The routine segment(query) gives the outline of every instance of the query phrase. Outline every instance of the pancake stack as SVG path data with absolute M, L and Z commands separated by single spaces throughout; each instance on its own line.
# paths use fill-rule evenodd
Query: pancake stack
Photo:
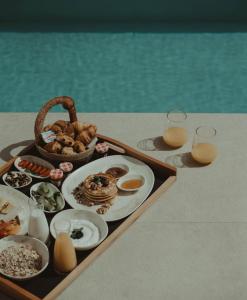
M 87 200 L 92 202 L 96 205 L 99 205 L 107 202 L 111 202 L 116 196 L 118 190 L 116 184 L 116 180 L 112 175 L 103 173 L 97 173 L 99 174 L 89 175 L 85 180 L 83 186 L 83 191 L 85 196 Z

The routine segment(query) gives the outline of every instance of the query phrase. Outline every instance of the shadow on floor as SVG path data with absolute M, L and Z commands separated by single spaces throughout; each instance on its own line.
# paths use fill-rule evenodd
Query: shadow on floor
M 0 158 L 5 161 L 8 161 L 14 157 L 12 154 L 12 152 L 16 149 L 20 147 L 25 147 L 33 143 L 33 140 L 25 140 L 14 144 L 12 144 L 4 148 L 0 151 Z
M 208 165 L 203 165 L 196 162 L 193 159 L 190 152 L 188 152 L 184 153 L 176 154 L 168 156 L 165 160 L 165 162 L 178 168 L 198 168 L 205 167 Z
M 147 138 L 139 141 L 137 144 L 137 146 L 140 150 L 145 151 L 169 151 L 174 150 L 164 143 L 162 136 L 158 136 L 158 137 Z

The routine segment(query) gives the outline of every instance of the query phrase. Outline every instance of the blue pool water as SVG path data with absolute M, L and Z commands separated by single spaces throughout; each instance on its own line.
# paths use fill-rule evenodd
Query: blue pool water
M 247 112 L 247 33 L 79 33 L 63 32 L 43 33 L 0 32 L 0 111 L 4 112 L 13 111 L 38 111 L 40 107 L 46 100 L 59 95 L 71 95 L 76 101 L 78 111 L 93 112 L 162 112 L 178 106 L 189 112 Z

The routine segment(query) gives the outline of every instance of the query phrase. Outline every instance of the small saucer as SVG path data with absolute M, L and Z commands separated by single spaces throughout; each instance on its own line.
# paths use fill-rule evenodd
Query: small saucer
M 123 191 L 130 192 L 136 191 L 140 189 L 144 186 L 145 182 L 145 178 L 141 175 L 135 174 L 126 175 L 120 178 L 117 183 L 117 187 L 121 190 Z M 124 182 L 137 180 L 141 182 L 141 185 L 137 187 L 130 188 L 126 188 L 122 186 Z

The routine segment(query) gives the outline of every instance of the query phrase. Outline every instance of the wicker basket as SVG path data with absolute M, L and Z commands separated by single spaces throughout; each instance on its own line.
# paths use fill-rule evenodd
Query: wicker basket
M 62 97 L 57 97 L 50 100 L 42 107 L 36 118 L 34 130 L 35 136 L 35 141 L 36 147 L 40 154 L 45 158 L 55 161 L 64 161 L 84 163 L 88 162 L 91 158 L 95 149 L 95 144 L 92 144 L 91 147 L 84 152 L 73 155 L 68 155 L 52 153 L 48 152 L 41 146 L 43 142 L 41 137 L 41 133 L 43 129 L 45 117 L 49 110 L 54 106 L 60 104 L 62 105 L 64 109 L 68 110 L 71 123 L 77 121 L 76 111 L 73 99 L 69 97 L 65 96 L 60 96 Z

